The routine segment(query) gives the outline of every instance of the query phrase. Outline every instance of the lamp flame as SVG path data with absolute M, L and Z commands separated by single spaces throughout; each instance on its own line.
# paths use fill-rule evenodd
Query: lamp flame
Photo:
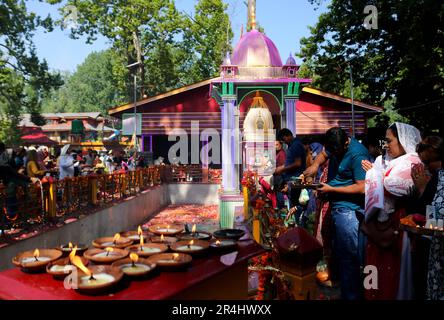
M 142 234 L 142 230 L 139 224 L 138 229 L 138 231 L 137 232 L 140 237 Z
M 194 240 L 191 240 L 189 243 L 190 246 L 194 244 Z
M 78 256 L 73 256 L 71 260 L 71 261 L 73 264 L 87 275 L 91 277 L 92 277 L 92 273 L 83 263 L 80 257 Z
M 73 245 L 70 241 L 68 246 L 70 250 L 71 249 L 72 251 Z
M 77 246 L 75 246 L 72 250 L 70 254 L 69 255 L 69 259 L 72 264 L 74 264 L 73 261 L 73 257 L 76 256 Z
M 218 245 L 219 247 L 221 243 L 218 239 L 216 242 L 217 247 Z
M 133 265 L 138 262 L 139 256 L 135 253 L 131 253 L 130 256 L 131 262 L 132 260 Z
M 192 232 L 193 234 L 196 233 L 196 224 L 194 224 L 192 228 Z
M 120 234 L 118 233 L 117 233 L 114 235 L 113 242 L 115 245 L 120 238 Z
M 141 249 L 144 243 L 144 237 L 142 236 L 140 236 L 140 243 Z
M 111 252 L 115 250 L 111 247 L 106 247 L 105 249 L 107 252 L 106 256 L 108 256 L 110 253 Z
M 162 233 L 160 239 L 163 243 L 165 239 L 164 240 L 164 236 Z
M 38 260 L 39 255 L 40 257 L 40 253 L 39 249 L 35 249 L 34 253 L 33 254 L 34 257 L 37 262 Z
M 173 260 L 176 260 L 174 261 L 178 260 L 179 256 L 179 254 L 177 253 L 173 253 L 172 257 L 173 255 Z

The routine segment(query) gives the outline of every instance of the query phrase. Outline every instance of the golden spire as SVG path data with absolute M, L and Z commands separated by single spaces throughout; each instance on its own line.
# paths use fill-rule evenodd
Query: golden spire
M 256 29 L 256 0 L 248 0 L 248 20 L 251 31 Z

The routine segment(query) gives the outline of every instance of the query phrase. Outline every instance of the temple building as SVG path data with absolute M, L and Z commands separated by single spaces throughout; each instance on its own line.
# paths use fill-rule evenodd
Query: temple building
M 254 150 L 255 140 L 245 141 L 244 123 L 257 123 L 261 130 L 268 120 L 268 129 L 277 131 L 283 128 L 288 128 L 297 136 L 322 134 L 331 127 L 340 126 L 352 134 L 352 100 L 310 87 L 311 80 L 298 77 L 299 66 L 292 55 L 283 63 L 279 52 L 272 40 L 255 28 L 255 13 L 254 6 L 249 6 L 251 31 L 243 35 L 231 55 L 227 54 L 220 69 L 220 76 L 187 86 L 133 103 L 115 107 L 109 110 L 109 115 L 122 119 L 123 125 L 123 135 L 132 135 L 136 127 L 143 151 L 152 151 L 154 158 L 161 156 L 167 160 L 170 148 L 177 140 L 169 141 L 168 136 L 177 136 L 177 128 L 187 131 L 189 145 L 193 135 L 199 135 L 193 139 L 199 142 L 199 150 L 204 149 L 210 139 L 206 136 L 209 129 L 217 130 L 221 144 L 222 191 L 220 213 L 231 211 L 243 201 L 240 196 L 240 180 L 243 168 L 242 161 L 252 164 L 265 160 L 265 165 L 274 166 L 273 159 L 269 151 L 275 147 L 261 145 L 264 154 L 259 155 Z M 358 138 L 366 132 L 366 120 L 383 109 L 354 100 L 354 120 L 355 134 Z M 265 119 L 259 119 L 248 112 L 253 109 L 263 115 Z M 192 163 L 192 155 L 195 151 L 192 147 L 188 153 L 188 163 Z M 137 125 L 134 125 L 135 105 Z M 209 165 L 217 167 L 217 162 Z

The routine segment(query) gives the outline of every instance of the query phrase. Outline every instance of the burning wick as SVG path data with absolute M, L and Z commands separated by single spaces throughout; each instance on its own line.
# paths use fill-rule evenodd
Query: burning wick
M 131 253 L 130 256 L 130 258 L 132 262 L 132 267 L 136 267 L 135 263 L 138 261 L 139 257 L 137 254 L 133 253 Z
M 120 238 L 120 234 L 119 233 L 115 234 L 115 235 L 113 239 L 113 243 L 115 246 Z
M 89 281 L 97 280 L 93 277 L 93 274 L 83 263 L 80 257 L 76 256 L 70 256 L 71 260 L 72 263 L 86 274 L 90 276 Z
M 108 256 L 110 252 L 112 252 L 114 249 L 112 247 L 108 247 L 104 249 L 107 251 L 106 257 L 107 256 Z
M 34 253 L 33 253 L 35 260 L 35 261 L 39 261 L 38 258 L 40 254 L 39 249 L 35 249 Z
M 194 240 L 191 240 L 187 246 L 189 250 L 190 248 L 191 250 L 191 245 L 195 244 L 194 243 Z
M 140 251 L 143 251 L 143 248 L 144 240 L 142 235 L 140 238 Z
M 138 231 L 137 232 L 139 236 L 140 240 L 142 237 L 142 230 L 139 224 L 138 229 Z
M 162 233 L 160 239 L 162 243 L 165 241 L 164 236 Z
M 220 246 L 221 244 L 221 243 L 218 239 L 215 244 L 217 245 L 215 246 Z
M 177 253 L 173 253 L 173 261 L 177 261 L 179 257 L 179 254 Z
M 196 224 L 194 224 L 192 228 L 192 236 L 195 237 L 196 237 Z

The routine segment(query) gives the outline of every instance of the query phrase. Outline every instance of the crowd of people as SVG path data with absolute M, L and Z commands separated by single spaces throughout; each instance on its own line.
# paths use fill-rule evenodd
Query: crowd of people
M 295 138 L 289 129 L 281 129 L 276 144 L 277 166 L 274 176 L 274 191 L 278 207 L 286 206 L 284 199 L 288 198 L 288 210 L 299 226 L 304 227 L 309 205 L 314 203 L 316 224 L 314 234 L 323 245 L 325 260 L 328 266 L 329 282 L 340 286 L 342 298 L 350 300 L 364 299 L 368 300 L 423 299 L 444 300 L 444 237 L 419 236 L 399 229 L 401 219 L 426 215 L 426 207 L 432 208 L 434 219 L 443 219 L 444 209 L 444 174 L 443 165 L 444 149 L 442 137 L 429 135 L 422 138 L 419 130 L 411 125 L 397 122 L 388 127 L 382 140 L 369 137 L 360 142 L 338 127 L 330 128 L 319 142 L 306 141 Z M 311 193 L 309 201 L 302 201 L 301 190 L 293 181 L 302 181 L 311 184 L 315 182 L 318 187 Z M 381 188 L 381 205 L 375 209 L 374 204 L 367 200 L 370 194 L 365 184 Z M 376 274 L 366 272 L 366 266 L 376 267 Z M 282 144 L 288 145 L 284 155 Z M 425 222 L 425 217 L 415 219 Z M 373 277 L 371 281 L 365 280 L 369 276 Z
M 146 163 L 141 155 L 136 152 L 116 151 L 111 150 L 107 151 L 85 150 L 79 150 L 70 145 L 65 145 L 60 149 L 53 150 L 52 154 L 47 147 L 41 146 L 30 147 L 26 149 L 22 147 L 16 150 L 8 151 L 4 143 L 0 142 L 0 183 L 4 186 L 6 195 L 5 199 L 6 217 L 10 220 L 15 220 L 18 214 L 18 202 L 16 194 L 18 187 L 28 188 L 30 183 L 40 183 L 45 176 L 50 176 L 60 180 L 70 177 L 84 176 L 92 173 L 99 174 L 133 171 L 137 168 L 146 167 Z

